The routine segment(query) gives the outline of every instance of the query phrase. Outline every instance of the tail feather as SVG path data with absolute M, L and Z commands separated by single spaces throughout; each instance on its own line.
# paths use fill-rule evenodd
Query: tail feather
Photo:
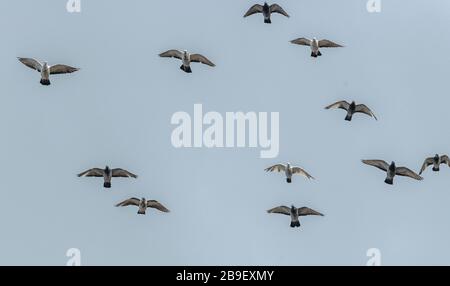
M 300 222 L 298 221 L 291 221 L 290 227 L 294 228 L 295 227 L 300 227 Z
M 316 53 L 312 52 L 311 53 L 311 57 L 313 57 L 317 58 L 318 56 Z
M 346 121 L 351 121 L 352 119 L 352 115 L 347 114 L 345 118 Z
M 320 49 L 317 53 L 317 56 L 322 56 L 322 52 L 321 54 Z
M 111 182 L 104 182 L 104 186 L 103 184 L 104 188 L 111 188 Z
M 41 79 L 40 82 L 41 84 L 47 86 L 51 84 L 49 79 Z
M 182 65 L 181 64 L 180 69 L 186 72 L 187 73 L 192 73 L 191 67 L 190 66 L 186 66 Z
M 269 24 L 271 24 L 271 19 L 269 18 L 265 19 L 264 18 L 264 23 Z
M 384 182 L 387 184 L 393 185 L 393 178 L 386 178 Z
M 432 170 L 436 172 L 440 170 L 440 168 L 438 167 L 433 167 Z
M 292 179 L 290 178 L 288 178 L 286 179 L 287 183 L 291 183 L 292 181 Z

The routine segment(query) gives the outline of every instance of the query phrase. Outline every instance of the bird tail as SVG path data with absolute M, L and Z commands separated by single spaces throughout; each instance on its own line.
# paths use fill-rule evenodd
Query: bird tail
M 386 178 L 384 182 L 387 184 L 393 185 L 393 178 Z
M 300 223 L 297 219 L 297 221 L 291 221 L 290 227 L 294 228 L 295 227 L 300 227 Z
M 104 182 L 104 186 L 103 184 L 104 188 L 111 188 L 111 182 Z
M 322 56 L 322 52 L 321 54 L 320 49 L 317 53 L 317 56 Z
M 345 118 L 346 121 L 351 121 L 352 117 L 352 115 L 348 114 L 347 114 Z
M 290 178 L 288 178 L 286 179 L 287 183 L 291 183 L 292 181 L 292 179 Z
M 313 57 L 317 58 L 318 56 L 319 55 L 313 52 L 311 52 L 311 57 Z
M 40 82 L 41 84 L 47 86 L 51 84 L 49 79 L 41 79 Z
M 264 23 L 269 24 L 271 24 L 271 19 L 270 18 L 266 18 L 265 20 L 264 18 Z
M 192 71 L 190 67 L 191 66 L 186 66 L 182 65 L 181 64 L 180 69 L 186 72 L 187 73 L 192 73 Z
M 137 213 L 137 214 L 144 215 L 146 214 L 146 211 L 144 210 L 139 209 Z
M 433 167 L 432 170 L 436 172 L 440 170 L 439 167 Z

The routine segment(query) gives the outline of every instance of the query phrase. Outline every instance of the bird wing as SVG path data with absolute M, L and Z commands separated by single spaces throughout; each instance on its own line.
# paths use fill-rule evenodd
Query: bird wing
M 318 43 L 319 47 L 343 47 L 343 46 L 333 42 L 329 40 L 323 39 L 321 40 L 319 40 Z
M 182 57 L 183 53 L 177 50 L 176 50 L 172 49 L 174 50 L 169 50 L 158 55 L 161 57 L 169 57 L 169 58 L 173 57 L 178 59 L 182 59 Z
M 363 163 L 368 165 L 376 167 L 384 171 L 387 171 L 389 167 L 389 164 L 382 160 L 362 160 Z
M 193 62 L 199 62 L 213 67 L 216 65 L 213 63 L 205 57 L 203 55 L 199 54 L 191 54 L 190 57 L 190 61 Z
M 115 205 L 117 207 L 121 206 L 123 207 L 132 205 L 137 206 L 141 205 L 140 204 L 140 200 L 136 198 L 132 198 L 125 200 Z
M 72 67 L 67 65 L 58 64 L 50 67 L 50 74 L 60 74 L 71 73 L 75 72 L 79 70 L 79 68 Z
M 450 167 L 450 160 L 448 156 L 447 155 L 443 155 L 440 157 L 441 163 L 445 163 L 446 164 Z
M 102 169 L 98 168 L 93 168 L 76 175 L 79 177 L 85 176 L 86 177 L 103 177 L 103 175 L 104 171 Z
M 128 177 L 137 178 L 137 175 L 133 174 L 134 173 L 129 172 L 126 170 L 118 168 L 114 168 L 116 169 L 112 169 L 112 177 Z
M 341 109 L 348 110 L 350 105 L 347 101 L 343 100 L 345 101 L 339 101 L 332 104 L 324 108 L 327 109 L 339 108 Z
M 287 13 L 282 7 L 277 4 L 272 4 L 270 7 L 270 13 L 278 13 L 283 15 L 287 17 L 290 17 Z
M 400 167 L 396 168 L 396 175 L 405 176 L 407 176 L 417 180 L 423 180 L 423 178 L 411 170 L 405 167 Z
M 278 206 L 280 207 L 276 207 L 268 210 L 267 212 L 270 213 L 275 213 L 279 214 L 290 215 L 290 208 L 285 206 Z
M 285 171 L 286 169 L 286 167 L 282 164 L 277 164 L 272 166 L 271 166 L 265 169 L 266 172 L 275 172 L 273 171 L 278 172 Z
M 434 160 L 432 160 L 434 159 L 430 157 L 430 158 L 425 159 L 422 166 L 420 171 L 419 174 L 419 175 L 422 174 L 423 171 L 430 165 L 432 165 Z
M 299 174 L 303 175 L 309 179 L 314 179 L 314 177 L 313 177 L 309 174 L 303 169 L 299 167 L 293 167 L 292 169 L 292 173 L 295 174 Z
M 162 204 L 155 200 L 148 200 L 147 203 L 147 207 L 153 208 L 157 209 L 162 212 L 170 212 L 167 208 L 162 205 Z
M 299 39 L 292 40 L 291 43 L 299 45 L 310 46 L 311 46 L 311 42 L 313 42 L 309 39 L 305 38 L 297 38 Z
M 355 112 L 358 112 L 363 113 L 375 118 L 377 121 L 377 117 L 374 114 L 366 105 L 362 104 L 357 104 L 355 108 Z
M 316 211 L 307 207 L 300 207 L 302 208 L 298 208 L 297 211 L 298 215 L 301 216 L 313 215 L 324 216 L 323 214 Z
M 34 69 L 40 72 L 41 72 L 42 68 L 42 64 L 38 61 L 34 59 L 30 58 L 24 58 L 18 57 L 18 60 L 22 63 L 30 68 Z
M 252 15 L 256 13 L 262 13 L 263 11 L 263 6 L 258 4 L 253 5 L 249 10 L 248 10 L 244 16 L 245 17 Z

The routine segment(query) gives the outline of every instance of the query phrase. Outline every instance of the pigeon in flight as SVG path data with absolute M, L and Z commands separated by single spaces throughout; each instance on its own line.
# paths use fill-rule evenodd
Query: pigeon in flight
M 187 50 L 182 51 L 176 50 L 169 50 L 159 55 L 161 57 L 176 58 L 182 60 L 182 64 L 179 68 L 187 73 L 192 73 L 192 71 L 190 65 L 193 62 L 197 62 L 205 64 L 209 66 L 213 67 L 216 65 L 213 63 L 208 59 L 204 56 L 200 54 L 191 54 L 186 51 Z
M 57 74 L 61 74 L 72 73 L 79 70 L 78 68 L 73 67 L 59 64 L 51 66 L 46 62 L 43 62 L 43 64 L 36 60 L 31 58 L 24 58 L 18 57 L 18 60 L 22 63 L 30 68 L 40 72 L 41 76 L 41 78 L 40 83 L 47 86 L 51 84 L 50 81 L 50 75 Z
M 428 166 L 433 165 L 432 171 L 439 171 L 440 169 L 440 164 L 447 164 L 450 168 L 450 160 L 448 156 L 446 155 L 439 156 L 437 153 L 434 157 L 430 157 L 426 159 L 425 160 L 420 171 L 419 175 L 422 174 L 422 173 Z
M 117 204 L 116 207 L 123 207 L 132 205 L 133 206 L 138 206 L 138 210 L 137 214 L 140 214 L 145 215 L 146 213 L 146 209 L 149 208 L 154 208 L 162 212 L 168 213 L 170 211 L 169 210 L 156 200 L 147 200 L 143 197 L 140 201 L 138 198 L 131 198 Z
M 255 4 L 248 10 L 244 16 L 245 17 L 258 13 L 262 13 L 264 17 L 264 23 L 270 24 L 271 22 L 271 14 L 274 13 L 278 13 L 287 17 L 289 17 L 289 15 L 285 12 L 283 8 L 277 4 L 273 4 L 269 6 L 265 1 L 264 5 Z
M 78 174 L 78 177 L 103 177 L 104 179 L 104 188 L 111 188 L 111 181 L 112 177 L 126 177 L 137 178 L 137 175 L 131 173 L 126 170 L 118 168 L 112 169 L 111 169 L 107 166 L 106 165 L 105 169 L 97 168 L 93 168 Z
M 289 162 L 285 165 L 281 164 L 277 164 L 269 167 L 264 170 L 267 172 L 285 172 L 287 184 L 292 182 L 292 175 L 297 174 L 302 175 L 308 178 L 309 179 L 314 179 L 313 177 L 304 170 L 302 168 L 294 166 L 291 166 Z
M 290 208 L 286 206 L 281 206 L 273 208 L 267 211 L 269 213 L 274 213 L 288 215 L 292 218 L 291 219 L 290 227 L 294 228 L 295 227 L 300 227 L 299 215 L 300 216 L 306 216 L 311 215 L 324 216 L 324 215 L 314 210 L 307 207 L 296 208 L 293 204 Z
M 363 113 L 372 117 L 376 120 L 377 120 L 377 118 L 374 114 L 366 105 L 362 104 L 357 104 L 357 106 L 353 100 L 350 104 L 346 101 L 339 101 L 337 102 L 332 104 L 324 108 L 327 109 L 331 109 L 338 108 L 343 109 L 347 111 L 347 116 L 346 114 L 345 120 L 350 121 L 352 120 L 352 117 L 354 113 Z
M 376 167 L 386 172 L 387 174 L 386 178 L 384 182 L 391 185 L 393 184 L 393 180 L 396 175 L 402 176 L 406 176 L 412 178 L 416 180 L 423 180 L 423 178 L 411 170 L 405 167 L 396 167 L 395 163 L 393 162 L 392 161 L 390 165 L 386 162 L 382 160 L 362 160 L 363 163 L 372 166 Z
M 320 48 L 326 48 L 343 47 L 343 46 L 326 39 L 318 40 L 315 38 L 311 39 L 303 38 L 297 38 L 299 39 L 292 40 L 291 43 L 299 45 L 310 46 L 311 50 L 311 57 L 313 57 L 317 58 L 317 57 L 322 55 L 320 51 Z

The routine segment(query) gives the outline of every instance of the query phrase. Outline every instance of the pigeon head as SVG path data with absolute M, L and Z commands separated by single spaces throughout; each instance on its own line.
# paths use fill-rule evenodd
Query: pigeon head
M 109 166 L 106 166 L 104 172 L 105 170 L 105 173 L 109 174 L 110 170 Z
M 296 209 L 294 205 L 291 205 L 291 212 L 295 212 Z
M 141 199 L 141 202 L 146 202 L 146 200 L 143 196 Z
M 267 7 L 269 6 L 266 1 L 265 3 L 264 1 L 264 6 Z
M 437 154 L 435 154 L 434 158 L 437 159 L 439 159 L 439 155 Z
M 394 171 L 395 171 L 396 165 L 395 167 L 395 162 L 392 161 L 389 167 L 389 170 Z

